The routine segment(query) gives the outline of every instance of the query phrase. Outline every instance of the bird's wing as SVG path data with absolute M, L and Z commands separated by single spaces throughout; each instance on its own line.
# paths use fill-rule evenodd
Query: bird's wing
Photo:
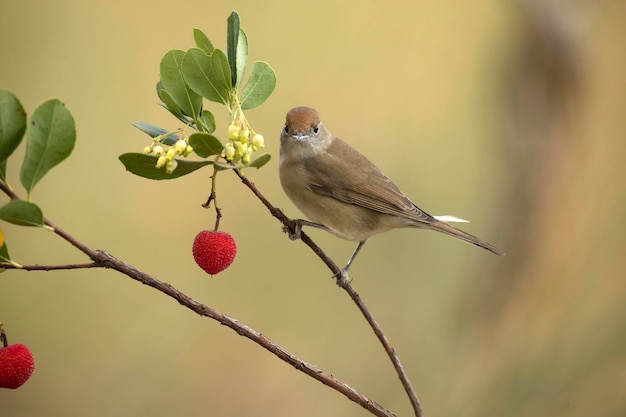
M 311 178 L 317 179 L 307 184 L 310 190 L 321 195 L 329 196 L 343 202 L 356 205 L 382 213 L 400 217 L 419 222 L 432 223 L 436 221 L 433 217 L 421 210 L 412 203 L 393 182 L 365 157 L 345 143 L 336 138 L 323 158 L 317 157 L 305 161 L 305 168 L 312 174 Z M 346 176 L 338 172 L 338 166 L 350 167 L 352 175 Z

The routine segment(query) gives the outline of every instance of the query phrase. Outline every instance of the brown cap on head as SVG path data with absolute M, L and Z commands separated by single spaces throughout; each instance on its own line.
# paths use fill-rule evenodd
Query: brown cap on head
M 305 131 L 312 126 L 314 126 L 320 123 L 319 115 L 315 109 L 308 107 L 295 107 L 288 112 L 286 116 L 286 124 L 290 127 L 293 132 L 301 132 Z

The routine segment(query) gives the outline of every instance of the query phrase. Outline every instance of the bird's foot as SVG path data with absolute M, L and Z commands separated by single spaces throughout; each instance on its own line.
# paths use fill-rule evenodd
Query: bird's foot
M 330 230 L 324 225 L 312 222 L 302 219 L 293 219 L 294 225 L 295 223 L 295 228 L 294 232 L 291 232 L 290 228 L 286 225 L 283 226 L 283 232 L 288 234 L 289 238 L 292 240 L 297 240 L 301 238 L 301 235 L 303 226 L 307 226 L 316 228 L 324 230 L 330 232 Z
M 348 270 L 345 268 L 341 270 L 340 269 L 339 273 L 334 274 L 332 278 L 336 279 L 336 282 L 338 286 L 343 288 L 350 284 L 352 282 L 352 278 L 348 275 Z
M 295 225 L 293 233 L 288 226 L 284 225 L 282 229 L 284 233 L 287 233 L 290 240 L 297 240 L 301 238 L 301 236 L 303 224 L 302 220 L 298 219 L 294 220 L 293 221 Z

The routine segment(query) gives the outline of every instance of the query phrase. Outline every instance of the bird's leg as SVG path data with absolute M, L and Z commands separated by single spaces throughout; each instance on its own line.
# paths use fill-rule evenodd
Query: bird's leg
M 283 226 L 283 232 L 288 233 L 290 240 L 295 240 L 300 239 L 303 226 L 315 227 L 326 231 L 330 230 L 324 225 L 312 222 L 302 219 L 294 219 L 293 221 L 296 225 L 294 233 L 291 233 L 287 226 Z
M 339 275 L 335 274 L 335 278 L 337 279 L 337 283 L 340 287 L 348 284 L 353 280 L 348 276 L 348 271 L 356 256 L 359 252 L 366 242 L 366 240 L 362 240 L 364 241 L 359 242 L 345 266 L 341 270 Z

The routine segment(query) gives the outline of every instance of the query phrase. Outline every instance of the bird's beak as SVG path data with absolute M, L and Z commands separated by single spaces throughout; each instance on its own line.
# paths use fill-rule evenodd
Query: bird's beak
M 293 138 L 300 141 L 308 138 L 308 135 L 307 135 L 303 133 L 297 133 L 293 135 Z

